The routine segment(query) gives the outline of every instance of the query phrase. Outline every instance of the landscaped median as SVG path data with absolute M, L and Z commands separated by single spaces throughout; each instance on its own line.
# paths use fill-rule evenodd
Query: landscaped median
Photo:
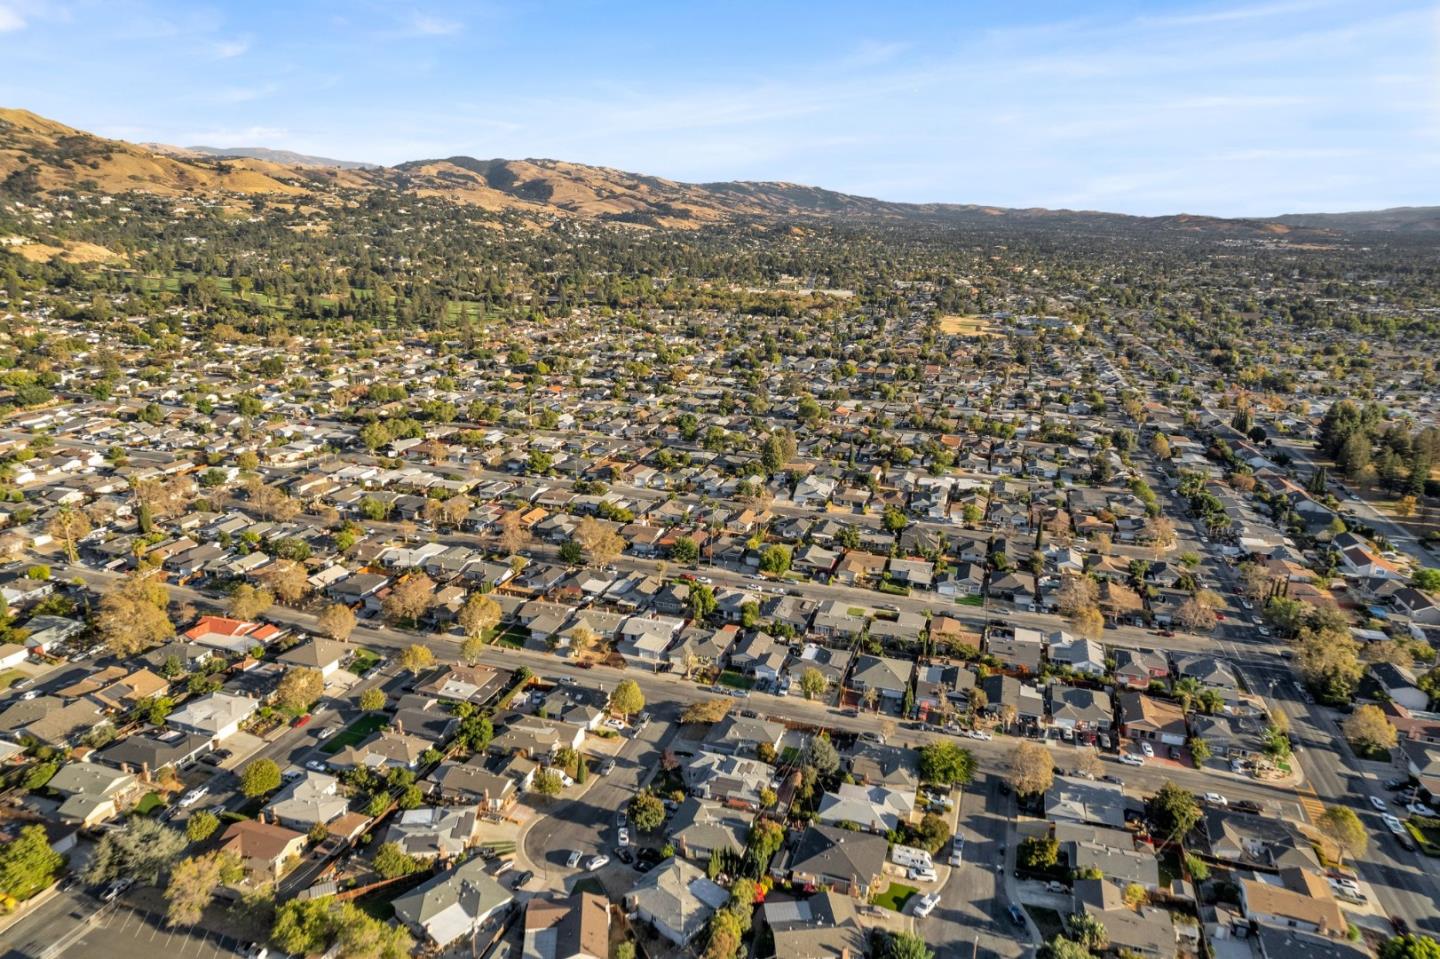
M 1406 829 L 1422 851 L 1427 855 L 1434 857 L 1440 857 L 1440 819 L 1417 816 L 1413 816 L 1404 822 Z

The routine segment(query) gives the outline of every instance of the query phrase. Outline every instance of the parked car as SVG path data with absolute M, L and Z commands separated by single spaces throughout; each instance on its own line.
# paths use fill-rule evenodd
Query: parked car
M 1404 778 L 1395 778 L 1387 781 L 1383 784 L 1384 788 L 1390 791 L 1397 791 L 1405 789 L 1409 786 L 1409 780 Z
M 105 889 L 100 897 L 103 902 L 112 902 L 132 886 L 135 881 L 129 877 L 121 877 L 112 881 Z
M 938 879 L 938 875 L 932 866 L 911 866 L 907 871 L 907 878 L 913 881 L 928 882 L 933 882 Z
M 332 726 L 320 730 L 317 734 L 317 739 L 323 741 L 328 739 L 338 731 L 338 728 Z
M 628 847 L 631 843 L 628 828 L 622 827 L 618 831 L 617 843 L 621 847 Z
M 609 863 L 610 857 L 604 854 L 597 854 L 589 859 L 586 865 L 586 869 L 590 871 L 598 870 Z
M 1124 764 L 1135 766 L 1141 766 L 1145 765 L 1145 756 L 1129 753 L 1125 753 L 1120 756 L 1120 762 Z
M 1230 808 L 1238 812 L 1254 814 L 1259 814 L 1263 812 L 1263 808 L 1260 803 L 1249 800 L 1238 800 L 1230 803 Z
M 583 857 L 583 852 L 579 850 L 574 850 L 569 855 L 566 861 L 566 868 L 574 868 L 579 864 Z
M 611 758 L 604 761 L 600 768 L 601 775 L 607 775 L 614 771 L 616 767 L 616 759 Z
M 1435 814 L 1434 810 L 1426 804 L 1418 801 L 1413 801 L 1405 807 L 1407 811 L 1414 815 L 1429 818 L 1434 818 Z
M 605 722 L 606 727 L 616 731 L 623 731 L 626 727 L 624 721 L 617 719 L 610 719 Z
M 914 916 L 922 918 L 927 917 L 934 909 L 939 902 L 941 895 L 937 892 L 933 892 L 921 897 L 916 906 L 914 912 Z
M 964 839 L 960 837 L 955 837 L 952 842 L 952 846 L 949 858 L 949 865 L 954 866 L 960 866 L 963 860 Z
M 993 737 L 991 733 L 981 730 L 970 730 L 967 734 L 969 738 L 981 741 L 990 741 Z
M 525 870 L 516 874 L 513 881 L 513 887 L 518 888 L 525 885 L 534 878 L 534 872 L 529 870 Z
M 1377 811 L 1384 812 L 1387 810 L 1387 803 L 1381 798 L 1373 796 L 1367 796 L 1368 801 Z
M 1207 792 L 1204 796 L 1205 802 L 1211 805 L 1225 807 L 1229 805 L 1228 799 L 1221 794 L 1214 792 Z
M 1398 818 L 1391 814 L 1384 814 L 1381 818 L 1387 829 L 1393 834 L 1400 836 L 1405 835 L 1405 830 L 1403 824 Z
M 178 802 L 179 808 L 187 808 L 205 797 L 209 792 L 208 787 L 200 786 L 190 790 L 183 795 Z
M 1017 905 L 1012 904 L 1008 908 L 1008 914 L 1013 924 L 1019 927 L 1024 927 L 1026 924 L 1024 913 Z
M 1154 750 L 1149 742 L 1142 741 L 1140 744 L 1141 752 L 1148 758 L 1154 756 Z
M 1062 882 L 1054 880 L 1051 880 L 1046 883 L 1046 888 L 1048 892 L 1059 894 L 1063 893 L 1067 895 L 1070 891 L 1069 887 Z
M 327 768 L 326 764 L 324 762 L 317 759 L 313 759 L 306 761 L 305 766 L 308 769 L 315 772 L 325 772 Z

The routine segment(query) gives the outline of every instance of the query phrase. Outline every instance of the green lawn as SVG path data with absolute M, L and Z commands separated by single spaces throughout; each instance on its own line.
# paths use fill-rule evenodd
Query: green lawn
M 321 750 L 328 755 L 332 755 L 345 748 L 358 745 L 387 724 L 387 717 L 381 713 L 369 713 L 356 720 L 344 730 L 333 736 L 322 745 Z
M 748 690 L 752 688 L 754 684 L 754 680 L 739 673 L 727 670 L 721 673 L 718 679 L 718 683 L 734 688 Z
M 359 648 L 353 654 L 349 667 L 349 671 L 357 675 L 363 676 L 381 662 L 381 656 L 367 649 Z
M 975 607 L 980 607 L 984 605 L 984 597 L 978 596 L 966 596 L 960 597 L 955 600 L 956 604 Z
M 528 637 L 528 630 L 512 626 L 496 634 L 492 640 L 493 644 L 519 649 L 524 647 L 525 641 Z
M 149 792 L 134 806 L 134 814 L 141 816 L 151 816 L 166 805 L 163 799 L 157 792 Z
M 901 912 L 910 898 L 918 892 L 916 887 L 893 882 L 885 891 L 875 896 L 873 900 L 874 904 L 897 912 Z

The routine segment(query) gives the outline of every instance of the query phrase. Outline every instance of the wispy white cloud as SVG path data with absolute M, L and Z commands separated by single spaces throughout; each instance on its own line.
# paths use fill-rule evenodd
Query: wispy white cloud
M 26 27 L 26 21 L 18 11 L 7 5 L 0 5 L 0 33 L 18 31 Z
M 281 90 L 280 85 L 272 82 L 254 86 L 233 86 L 217 90 L 204 97 L 212 102 L 226 104 L 236 104 L 247 103 L 273 96 Z
M 431 37 L 452 36 L 461 32 L 464 28 L 464 24 L 460 21 L 443 17 L 420 13 L 414 13 L 407 22 L 403 33 L 410 36 Z
M 251 38 L 245 37 L 216 43 L 213 48 L 214 54 L 218 59 L 232 59 L 243 55 L 250 50 L 252 43 Z
M 172 140 L 178 144 L 187 146 L 240 147 L 295 148 L 293 134 L 285 128 L 256 125 L 243 127 L 218 127 L 178 132 L 172 135 Z

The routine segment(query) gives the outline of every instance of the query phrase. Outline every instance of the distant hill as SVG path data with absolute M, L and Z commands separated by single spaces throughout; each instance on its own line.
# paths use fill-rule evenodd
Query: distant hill
M 1440 206 L 1332 214 L 1297 214 L 1265 219 L 1233 219 L 1184 214 L 1148 218 L 1092 211 L 1005 208 L 966 204 L 908 204 L 857 196 L 794 183 L 733 181 L 698 184 L 550 159 L 479 159 L 463 156 L 413 161 L 387 167 L 261 148 L 166 147 L 107 140 L 20 109 L 0 109 L 0 183 L 11 177 L 10 189 L 49 191 L 79 189 L 118 193 L 135 190 L 174 195 L 215 193 L 308 195 L 317 202 L 335 202 L 337 188 L 398 191 L 444 198 L 492 210 L 595 219 L 647 227 L 690 229 L 716 223 L 742 221 L 807 221 L 922 222 L 987 228 L 1118 234 L 1321 240 L 1351 234 L 1383 234 L 1427 238 L 1440 232 Z
M 299 153 L 287 150 L 278 150 L 260 147 L 223 147 L 199 146 L 177 147 L 161 144 L 142 144 L 147 148 L 157 152 L 185 158 L 206 157 L 239 157 L 263 160 L 277 165 L 319 168 L 334 168 L 350 170 L 379 169 L 380 165 L 366 162 L 343 160 Z
M 1299 214 L 1285 215 L 1273 218 L 1272 222 L 1288 226 L 1338 230 L 1347 232 L 1414 233 L 1433 233 L 1440 229 L 1440 207 L 1401 207 L 1375 211 L 1339 213 Z

